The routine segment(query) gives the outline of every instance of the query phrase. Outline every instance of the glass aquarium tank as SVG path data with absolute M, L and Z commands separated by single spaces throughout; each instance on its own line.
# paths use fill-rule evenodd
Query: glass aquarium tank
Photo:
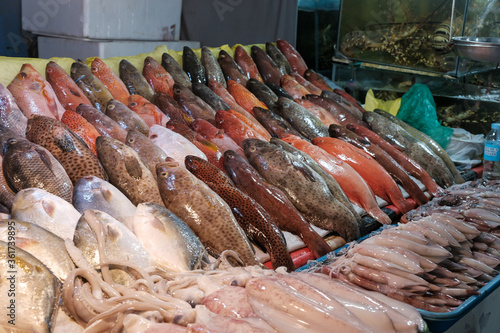
M 340 59 L 345 58 L 351 61 L 358 61 L 404 68 L 450 75 L 455 77 L 497 68 L 498 64 L 471 60 L 457 56 L 455 52 L 452 37 L 462 36 L 481 37 L 500 37 L 500 1 L 493 0 L 365 0 L 343 0 L 340 9 L 340 21 L 335 56 Z

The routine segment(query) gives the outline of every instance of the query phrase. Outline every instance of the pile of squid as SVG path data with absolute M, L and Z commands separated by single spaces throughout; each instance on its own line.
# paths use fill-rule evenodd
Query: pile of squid
M 428 203 L 404 215 L 401 223 L 396 226 L 387 227 L 362 241 L 346 248 L 343 254 L 318 270 L 338 279 L 388 296 L 412 305 L 419 309 L 435 312 L 447 312 L 452 311 L 470 296 L 479 294 L 479 290 L 498 275 L 500 267 L 500 240 L 498 233 L 500 222 L 500 184 L 495 181 L 488 182 L 480 180 L 450 187 L 446 195 L 432 200 Z

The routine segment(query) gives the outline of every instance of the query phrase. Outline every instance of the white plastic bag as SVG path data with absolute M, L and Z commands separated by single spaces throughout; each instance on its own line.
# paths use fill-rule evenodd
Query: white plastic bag
M 446 150 L 452 160 L 457 166 L 460 169 L 469 169 L 481 163 L 483 155 L 485 140 L 485 136 L 482 134 L 475 135 L 461 128 L 454 128 L 454 131 Z

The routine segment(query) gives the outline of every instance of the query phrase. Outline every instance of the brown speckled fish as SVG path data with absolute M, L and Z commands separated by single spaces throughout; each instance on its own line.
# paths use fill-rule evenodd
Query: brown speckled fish
M 293 205 L 282 191 L 278 188 L 265 181 L 263 177 L 250 165 L 246 159 L 233 151 L 229 150 L 224 153 L 224 165 L 228 174 L 238 188 L 250 196 L 256 201 L 272 216 L 280 229 L 299 236 L 316 258 L 323 256 L 332 251 L 331 248 L 321 236 L 312 228 L 310 224 Z
M 236 252 L 246 265 L 253 265 L 260 264 L 244 231 L 239 225 L 226 202 L 204 183 L 169 157 L 166 162 L 157 165 L 158 186 L 165 205 L 168 209 L 185 221 L 201 241 L 211 255 L 218 258 L 224 250 L 232 250 Z
M 91 175 L 107 180 L 107 176 L 101 164 L 98 159 L 83 140 L 74 134 L 66 125 L 61 122 L 51 118 L 43 116 L 34 115 L 28 121 L 28 125 L 26 133 L 26 138 L 32 142 L 42 146 L 51 152 L 54 157 L 58 160 L 65 169 L 74 185 L 81 177 Z
M 91 105 L 82 104 L 77 107 L 76 112 L 84 118 L 95 127 L 95 128 L 101 135 L 115 138 L 123 142 L 125 142 L 127 131 L 124 129 L 115 121 L 102 112 L 99 111 Z
M 109 100 L 113 99 L 113 96 L 102 82 L 94 75 L 89 67 L 79 60 L 71 65 L 71 77 L 76 83 L 90 101 L 94 107 L 100 111 L 104 111 L 105 108 Z
M 181 65 L 168 53 L 163 53 L 162 58 L 161 65 L 171 74 L 175 82 L 180 84 L 190 89 L 192 84 L 189 77 L 186 72 L 182 69 Z
M 94 126 L 83 117 L 79 114 L 72 110 L 68 110 L 62 115 L 61 122 L 68 126 L 73 132 L 83 140 L 84 140 L 94 154 L 97 155 L 97 151 L 95 145 L 96 138 L 101 135 Z
M 71 203 L 72 199 L 73 185 L 63 166 L 57 160 L 47 149 L 26 139 L 18 138 L 13 138 L 8 141 L 4 151 L 3 163 L 2 164 L 6 180 L 10 187 L 16 192 L 28 188 L 41 188 Z
M 290 271 L 296 270 L 286 246 L 286 242 L 284 237 L 274 220 L 264 208 L 249 196 L 234 186 L 229 178 L 221 171 L 209 162 L 192 155 L 187 155 L 185 161 L 186 168 L 198 178 L 204 182 L 228 204 L 241 227 L 251 239 L 265 249 L 270 256 L 272 265 L 274 269 L 281 266 L 285 266 Z
M 154 94 L 154 91 L 147 81 L 138 69 L 128 61 L 125 59 L 121 59 L 119 66 L 119 75 L 121 79 L 127 88 L 130 94 L 135 94 L 140 95 L 146 99 L 151 100 Z
M 130 200 L 135 205 L 144 202 L 154 202 L 158 204 L 163 205 L 154 176 L 151 173 L 134 149 L 115 139 L 103 136 L 97 138 L 97 148 L 99 158 L 107 173 L 109 178 L 109 182 L 122 191 Z
M 139 132 L 134 130 L 130 130 L 127 135 L 126 144 L 130 147 L 134 149 L 138 154 L 142 160 L 148 167 L 151 172 L 156 179 L 156 164 L 160 163 L 165 161 L 168 156 L 163 150 L 152 142 L 148 137 L 143 134 Z
M 105 114 L 115 121 L 123 128 L 128 131 L 131 130 L 136 130 L 140 132 L 145 135 L 149 135 L 149 127 L 145 121 L 135 112 L 129 108 L 121 102 L 114 99 L 109 101 L 105 111 Z
M 168 116 L 162 112 L 157 106 L 153 104 L 143 97 L 139 95 L 130 95 L 128 99 L 128 107 L 143 119 L 146 124 L 150 127 L 156 124 L 158 125 L 165 126 L 168 121 L 170 120 Z

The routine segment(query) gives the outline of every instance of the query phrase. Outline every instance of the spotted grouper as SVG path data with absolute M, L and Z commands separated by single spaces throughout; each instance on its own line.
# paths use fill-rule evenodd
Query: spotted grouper
M 234 186 L 228 177 L 214 165 L 207 161 L 197 157 L 187 155 L 185 162 L 186 168 L 198 178 L 204 182 L 215 192 L 228 203 L 237 221 L 249 237 L 256 243 L 263 247 L 270 256 L 273 268 L 284 266 L 292 272 L 295 268 L 286 246 L 286 242 L 284 237 L 273 218 L 264 208 L 249 196 Z
M 231 250 L 237 253 L 243 262 L 247 265 L 261 264 L 256 257 L 253 248 L 244 231 L 239 225 L 226 202 L 205 184 L 173 159 L 167 158 L 166 162 L 157 165 L 157 171 L 158 185 L 165 207 L 184 220 L 201 241 L 209 253 L 214 257 L 218 257 L 226 250 Z

